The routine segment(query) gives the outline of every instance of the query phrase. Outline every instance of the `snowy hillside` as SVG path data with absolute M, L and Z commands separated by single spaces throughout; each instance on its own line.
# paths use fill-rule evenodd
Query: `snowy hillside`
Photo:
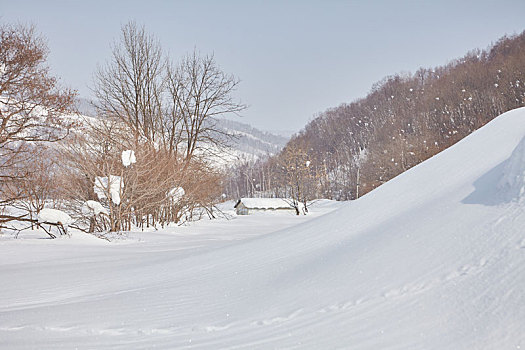
M 358 349 L 525 349 L 525 208 L 520 200 L 520 167 L 515 165 L 525 146 L 513 151 L 525 135 L 525 108 L 504 114 L 452 147 L 401 175 L 356 201 L 341 205 L 325 202 L 318 203 L 313 215 L 304 217 L 256 215 L 175 228 L 155 233 L 135 233 L 120 243 L 111 243 L 80 235 L 54 241 L 38 239 L 0 240 L 0 348 L 105 349 L 241 348 L 252 349 L 296 348 L 319 349 L 347 348 Z
M 276 154 L 284 147 L 289 138 L 268 132 L 259 130 L 247 124 L 225 119 L 218 120 L 220 127 L 227 132 L 232 133 L 236 137 L 234 149 L 249 155 L 262 156 L 269 154 Z
M 233 137 L 228 139 L 227 143 L 230 145 L 230 149 L 215 150 L 217 156 L 212 159 L 221 167 L 234 166 L 244 162 L 252 162 L 262 157 L 277 154 L 286 144 L 290 138 L 259 130 L 247 124 L 242 123 L 226 119 L 213 120 L 217 129 Z
M 253 161 L 260 157 L 278 153 L 285 145 L 290 138 L 278 134 L 257 129 L 247 124 L 232 120 L 226 119 L 214 120 L 218 130 L 234 136 L 233 140 L 230 141 L 231 145 L 231 149 L 225 152 L 223 150 L 219 151 L 219 156 L 217 160 L 221 165 L 233 165 L 239 162 L 246 161 Z M 92 117 L 96 115 L 95 111 L 90 100 L 80 98 L 76 102 L 76 107 L 81 114 Z

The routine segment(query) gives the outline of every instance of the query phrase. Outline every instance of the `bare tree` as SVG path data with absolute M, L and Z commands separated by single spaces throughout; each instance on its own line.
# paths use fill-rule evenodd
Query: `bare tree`
M 229 114 L 237 114 L 247 107 L 235 100 L 233 94 L 240 81 L 232 75 L 225 74 L 215 62 L 213 55 L 201 57 L 196 51 L 185 57 L 177 67 L 168 66 L 168 82 L 169 98 L 171 103 L 170 120 L 181 122 L 180 139 L 184 145 L 184 162 L 189 163 L 197 150 L 213 152 L 213 147 L 223 148 L 226 134 L 216 125 L 215 118 Z M 179 141 L 178 137 L 173 137 L 174 140 Z
M 307 211 L 308 193 L 308 187 L 310 180 L 310 162 L 306 151 L 297 144 L 291 143 L 280 153 L 281 165 L 284 175 L 285 185 L 288 191 L 288 196 L 291 201 L 290 205 L 295 209 L 297 215 L 300 215 L 300 206 L 302 203 L 302 210 L 305 215 Z
M 36 219 L 40 211 L 44 208 L 46 204 L 56 204 L 57 197 L 56 182 L 57 158 L 56 152 L 49 148 L 42 145 L 41 147 L 33 148 L 34 159 L 31 159 L 30 164 L 23 165 L 31 169 L 24 178 L 20 178 L 13 182 L 11 189 L 16 189 L 16 192 L 11 195 L 12 199 L 16 197 L 19 192 L 21 195 L 21 200 L 16 201 L 11 204 L 12 207 L 19 209 L 28 214 L 29 219 Z M 36 226 L 32 224 L 32 229 Z
M 141 137 L 153 143 L 163 136 L 158 134 L 162 124 L 162 95 L 165 88 L 165 74 L 166 62 L 160 44 L 156 38 L 145 31 L 144 27 L 140 27 L 134 22 L 130 22 L 122 27 L 121 39 L 113 44 L 111 60 L 103 66 L 100 66 L 95 74 L 95 81 L 94 92 L 97 99 L 96 107 L 101 115 L 117 117 L 131 129 L 137 142 Z
M 66 147 L 68 157 L 78 170 L 91 184 L 98 178 L 118 177 L 124 181 L 120 203 L 105 202 L 109 210 L 112 230 L 127 228 L 133 219 L 139 226 L 180 220 L 182 209 L 192 212 L 196 207 L 209 206 L 217 199 L 216 192 L 220 190 L 221 176 L 208 165 L 210 156 L 227 143 L 227 134 L 215 124 L 215 119 L 226 114 L 240 112 L 245 106 L 233 100 L 233 93 L 239 82 L 236 78 L 221 71 L 211 56 L 199 57 L 196 52 L 184 58 L 179 65 L 170 64 L 162 51 L 159 41 L 134 22 L 123 25 L 121 38 L 113 46 L 111 61 L 97 70 L 94 88 L 99 121 L 91 124 L 87 133 L 91 146 L 84 145 L 80 142 L 73 142 Z M 138 162 L 128 169 L 118 162 L 119 152 L 126 149 L 135 150 Z M 180 187 L 185 188 L 185 198 L 176 202 L 167 194 Z M 110 198 L 110 189 L 106 188 L 106 198 Z M 84 196 L 94 194 L 85 191 Z
M 61 116 L 71 107 L 75 95 L 73 91 L 60 89 L 55 78 L 49 75 L 49 69 L 45 64 L 48 51 L 44 39 L 37 34 L 35 28 L 19 25 L 13 26 L 0 24 L 0 180 L 0 206 L 4 207 L 24 198 L 24 192 L 14 184 L 28 176 L 32 169 L 26 166 L 35 155 L 34 148 L 40 142 L 52 142 L 65 138 L 72 123 Z M 4 210 L 0 220 L 0 228 L 7 222 L 21 218 L 11 215 Z
M 128 230 L 132 222 L 139 225 L 145 216 L 156 215 L 161 204 L 165 201 L 167 192 L 178 184 L 179 172 L 173 167 L 176 163 L 167 158 L 166 154 L 163 150 L 158 151 L 144 140 L 136 144 L 134 139 L 128 136 L 133 134 L 129 127 L 118 119 L 113 118 L 107 119 L 102 118 L 84 121 L 82 131 L 65 141 L 61 153 L 64 163 L 63 171 L 70 180 L 68 184 L 64 184 L 65 194 L 73 205 L 71 209 L 77 212 L 77 217 L 82 217 L 81 208 L 83 203 L 89 200 L 99 201 L 106 207 L 108 214 L 110 231 Z M 132 150 L 136 158 L 136 162 L 132 164 L 123 164 L 122 157 L 122 152 Z M 94 229 L 93 222 L 89 222 L 90 230 Z
M 173 160 L 173 155 L 163 149 L 157 149 L 144 140 L 136 144 L 133 138 L 129 138 L 131 131 L 126 124 L 115 118 L 87 119 L 83 124 L 82 130 L 63 142 L 61 153 L 63 169 L 62 178 L 67 180 L 61 185 L 71 210 L 89 232 L 105 230 L 114 231 L 130 230 L 131 226 L 146 227 L 176 223 L 182 220 L 194 218 L 193 213 L 203 209 L 211 213 L 210 209 L 220 197 L 221 191 L 219 184 L 222 179 L 220 173 L 196 157 L 183 172 L 181 163 Z M 107 226 L 104 220 L 97 221 L 93 215 L 85 216 L 80 208 L 89 200 L 99 201 L 107 211 Z M 132 150 L 135 156 L 135 163 L 125 165 L 122 160 L 122 152 Z

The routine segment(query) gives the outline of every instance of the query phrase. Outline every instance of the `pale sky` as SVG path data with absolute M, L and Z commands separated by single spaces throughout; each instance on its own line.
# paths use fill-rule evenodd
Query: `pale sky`
M 114 1 L 0 0 L 0 21 L 11 23 L 33 23 L 48 40 L 50 51 L 48 62 L 54 74 L 60 77 L 63 85 L 76 89 L 82 97 L 90 98 L 93 73 L 97 65 L 110 59 L 110 43 L 120 35 L 121 24 L 134 20 L 159 38 L 163 47 L 175 61 L 195 47 L 202 53 L 214 53 L 217 62 L 225 72 L 233 74 L 242 80 L 236 96 L 250 106 L 238 120 L 266 130 L 283 130 L 298 131 L 317 114 L 327 109 L 365 96 L 373 84 L 388 75 L 403 72 L 414 72 L 420 67 L 431 67 L 442 65 L 474 48 L 485 48 L 505 34 L 515 34 L 525 30 L 525 0 L 471 1 L 452 0 L 436 1 L 222 1 L 167 1 L 145 0 Z

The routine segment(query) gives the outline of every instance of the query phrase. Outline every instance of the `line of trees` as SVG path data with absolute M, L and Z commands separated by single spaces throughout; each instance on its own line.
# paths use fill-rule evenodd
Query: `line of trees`
M 504 112 L 525 105 L 525 32 L 519 35 L 503 38 L 486 50 L 476 50 L 444 66 L 431 69 L 419 69 L 415 74 L 390 76 L 377 83 L 365 98 L 327 110 L 309 123 L 303 130 L 293 137 L 280 154 L 265 160 L 243 165 L 230 171 L 232 177 L 226 185 L 226 191 L 230 197 L 253 196 L 287 196 L 344 200 L 355 199 L 448 147 Z M 300 155 L 310 166 L 290 166 L 290 154 Z M 298 194 L 296 182 L 300 182 L 303 187 Z M 300 180 L 290 181 L 294 176 Z
M 212 55 L 202 55 L 195 51 L 176 64 L 168 58 L 157 39 L 134 22 L 123 25 L 120 39 L 113 44 L 111 58 L 95 72 L 94 87 L 96 117 L 82 117 L 71 113 L 74 97 L 73 92 L 56 88 L 56 78 L 50 78 L 45 63 L 46 46 L 32 28 L 2 26 L 0 46 L 0 175 L 3 179 L 0 189 L 3 228 L 14 228 L 9 223 L 27 220 L 31 223 L 46 204 L 65 210 L 76 219 L 76 227 L 92 232 L 129 230 L 133 225 L 140 227 L 162 225 L 192 218 L 196 215 L 214 215 L 214 205 L 221 200 L 223 174 L 211 164 L 210 158 L 228 146 L 229 135 L 216 125 L 216 119 L 226 114 L 239 113 L 246 106 L 232 98 L 240 80 L 220 70 Z

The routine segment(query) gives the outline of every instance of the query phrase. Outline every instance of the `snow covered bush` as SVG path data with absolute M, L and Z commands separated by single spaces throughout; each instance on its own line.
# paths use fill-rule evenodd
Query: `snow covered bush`
M 126 151 L 122 151 L 122 155 L 121 156 L 124 167 L 127 167 L 131 165 L 132 164 L 136 163 L 136 161 L 135 152 L 132 150 L 124 150 Z
M 66 235 L 68 227 L 73 221 L 71 217 L 66 213 L 60 210 L 49 208 L 43 208 L 38 214 L 37 220 L 41 228 L 45 230 L 47 234 L 54 238 L 56 237 L 52 231 L 52 227 L 56 227 L 59 235 Z M 46 229 L 45 225 L 49 225 L 49 229 Z
M 73 222 L 72 218 L 66 213 L 60 210 L 56 209 L 48 208 L 43 208 L 39 213 L 37 217 L 39 223 L 45 224 L 49 224 L 62 225 L 66 227 Z
M 99 202 L 91 200 L 87 200 L 83 205 L 82 204 L 81 211 L 84 216 L 90 217 L 97 216 L 102 214 L 107 215 L 109 215 L 109 212 Z
M 88 232 L 103 231 L 107 230 L 108 227 L 110 227 L 110 221 L 109 223 L 110 213 L 100 202 L 92 200 L 88 200 L 82 204 L 81 211 L 83 217 L 89 221 L 89 227 Z
M 109 175 L 104 177 L 100 176 L 95 177 L 94 186 L 94 191 L 100 200 L 109 199 L 117 206 L 121 203 L 121 192 L 123 191 L 124 185 L 122 177 L 113 175 Z
M 125 124 L 118 120 L 108 118 L 96 120 L 86 120 L 81 133 L 63 143 L 62 155 L 65 161 L 64 168 L 66 182 L 65 186 L 67 194 L 77 204 L 77 216 L 81 218 L 86 230 L 91 232 L 103 230 L 116 231 L 128 230 L 135 226 L 141 227 L 150 225 L 165 224 L 179 219 L 181 215 L 173 215 L 173 210 L 177 212 L 184 204 L 180 200 L 184 194 L 181 185 L 187 177 L 193 179 L 199 177 L 189 176 L 189 168 L 185 174 L 180 159 L 162 149 L 158 149 L 146 141 L 142 140 L 138 142 L 128 135 L 133 133 Z M 86 215 L 87 213 L 98 209 L 100 215 Z M 96 200 L 108 213 L 103 213 L 101 207 L 93 205 Z

